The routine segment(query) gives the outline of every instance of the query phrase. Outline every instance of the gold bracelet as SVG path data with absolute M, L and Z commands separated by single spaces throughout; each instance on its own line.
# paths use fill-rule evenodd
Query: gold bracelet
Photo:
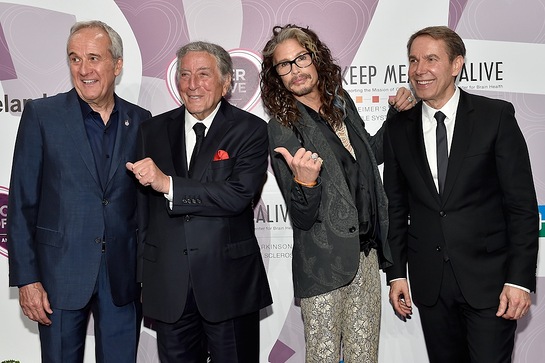
M 307 187 L 314 187 L 317 183 L 316 181 L 309 183 L 302 182 L 297 179 L 294 176 L 294 180 L 297 184 Z

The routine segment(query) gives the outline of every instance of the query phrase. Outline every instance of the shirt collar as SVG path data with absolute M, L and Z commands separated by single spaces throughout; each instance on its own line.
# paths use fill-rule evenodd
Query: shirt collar
M 92 112 L 95 112 L 88 103 L 83 100 L 78 94 L 77 98 L 79 102 L 82 115 L 83 119 L 87 118 Z M 118 100 L 118 96 L 114 93 L 114 106 L 111 113 L 110 118 L 117 110 Z
M 211 126 L 212 123 L 215 117 L 218 112 L 222 102 L 220 101 L 216 107 L 211 114 L 206 117 L 205 119 L 201 120 L 196 119 L 185 107 L 185 130 L 186 134 L 190 131 L 191 131 L 193 127 L 196 123 L 201 122 L 206 126 L 205 132 L 205 136 L 206 135 Z
M 460 91 L 458 87 L 455 87 L 455 91 L 453 95 L 445 105 L 438 110 L 431 107 L 424 102 L 423 103 L 423 109 L 422 111 L 425 117 L 430 120 L 434 120 L 434 116 L 437 111 L 443 112 L 448 120 L 455 120 L 456 112 L 458 107 L 460 95 Z

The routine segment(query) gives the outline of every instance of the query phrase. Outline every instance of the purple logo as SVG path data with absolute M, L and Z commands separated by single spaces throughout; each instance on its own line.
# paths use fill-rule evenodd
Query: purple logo
M 229 51 L 233 62 L 232 86 L 230 94 L 227 97 L 230 103 L 244 110 L 251 110 L 259 100 L 260 95 L 259 80 L 259 75 L 261 68 L 261 57 L 257 54 L 249 50 L 241 49 L 234 49 Z M 176 73 L 177 59 L 174 59 L 169 65 L 167 69 L 167 75 L 166 79 L 168 91 L 177 104 L 181 106 L 182 102 L 176 84 Z
M 8 203 L 8 199 L 9 189 L 4 187 L 0 186 L 0 254 L 8 258 L 7 241 L 7 223 Z

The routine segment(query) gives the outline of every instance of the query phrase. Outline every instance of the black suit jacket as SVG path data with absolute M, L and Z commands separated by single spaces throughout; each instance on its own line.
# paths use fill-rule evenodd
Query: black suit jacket
M 169 323 L 179 319 L 185 306 L 189 284 L 191 284 L 200 313 L 207 320 L 213 322 L 222 321 L 253 312 L 271 304 L 272 300 L 259 246 L 254 232 L 253 201 L 263 185 L 267 167 L 267 152 L 268 144 L 266 123 L 258 117 L 237 108 L 222 99 L 222 104 L 204 140 L 191 177 L 187 176 L 187 167 L 184 128 L 184 106 L 153 118 L 142 125 L 139 151 L 140 157 L 150 157 L 165 174 L 172 176 L 174 197 L 172 210 L 163 194 L 154 192 L 149 187 L 143 191 L 139 203 L 143 218 L 140 222 L 142 257 L 141 273 L 144 315 Z M 212 161 L 218 150 L 225 150 L 229 156 L 227 160 Z
M 431 305 L 436 302 L 440 288 L 444 258 L 448 256 L 463 295 L 471 306 L 478 308 L 497 306 L 499 295 L 505 283 L 511 283 L 534 290 L 538 245 L 538 217 L 536 197 L 526 143 L 516 121 L 512 103 L 469 94 L 461 90 L 447 172 L 444 195 L 439 196 L 432 178 L 425 151 L 422 128 L 422 104 L 399 114 L 387 123 L 384 142 L 385 152 L 384 182 L 389 201 L 390 228 L 388 237 L 395 266 L 386 269 L 388 280 L 406 276 L 407 262 L 413 297 L 416 303 Z

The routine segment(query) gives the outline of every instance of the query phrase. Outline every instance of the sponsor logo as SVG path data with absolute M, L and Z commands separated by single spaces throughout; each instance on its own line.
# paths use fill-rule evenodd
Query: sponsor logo
M 7 243 L 7 219 L 8 201 L 9 189 L 1 186 L 0 187 L 0 254 L 8 258 Z
M 365 98 L 365 97 L 361 95 L 357 95 L 356 97 L 355 95 L 355 103 L 359 104 L 368 103 L 380 103 L 380 96 L 376 95 L 374 95 L 369 98 L 370 97 Z
M 262 59 L 259 55 L 249 50 L 241 49 L 234 49 L 229 51 L 233 62 L 232 86 L 229 94 L 227 98 L 230 103 L 244 110 L 251 110 L 259 100 L 260 96 L 259 79 L 259 75 L 261 68 Z M 177 104 L 181 105 L 182 101 L 179 95 L 176 84 L 176 73 L 177 59 L 174 59 L 169 65 L 167 69 L 167 87 L 170 94 Z

